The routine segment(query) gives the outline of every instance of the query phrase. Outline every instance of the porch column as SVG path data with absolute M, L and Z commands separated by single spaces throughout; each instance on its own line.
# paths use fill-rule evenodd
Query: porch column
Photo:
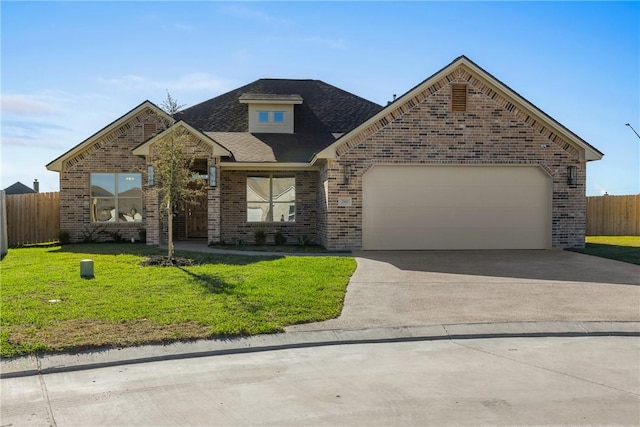
M 210 243 L 219 243 L 221 239 L 221 217 L 220 194 L 220 175 L 221 173 L 219 163 L 219 158 L 215 158 L 209 160 L 209 166 L 216 166 L 215 186 L 209 186 L 207 192 L 208 212 L 207 219 L 208 223 L 207 242 Z

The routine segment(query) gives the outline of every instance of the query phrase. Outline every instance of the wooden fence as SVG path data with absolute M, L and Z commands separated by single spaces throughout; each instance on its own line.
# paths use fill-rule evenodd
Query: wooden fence
M 635 236 L 640 235 L 640 194 L 638 195 L 614 196 L 610 195 L 591 197 L 587 197 L 587 210 L 586 214 L 587 224 L 587 235 L 593 236 L 598 235 L 608 235 L 612 236 L 631 235 Z
M 12 247 L 27 244 L 57 241 L 60 224 L 59 197 L 59 192 L 50 192 L 48 193 L 39 193 L 12 195 L 6 195 L 6 213 L 8 246 Z

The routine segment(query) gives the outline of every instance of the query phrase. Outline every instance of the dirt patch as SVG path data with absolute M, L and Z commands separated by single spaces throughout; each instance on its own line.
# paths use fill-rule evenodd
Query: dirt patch
M 9 342 L 20 343 L 42 343 L 46 346 L 48 351 L 68 351 L 72 352 L 103 347 L 117 348 L 135 345 L 172 342 L 178 340 L 198 339 L 211 337 L 211 327 L 194 322 L 187 322 L 176 324 L 163 325 L 147 319 L 139 319 L 114 323 L 102 320 L 70 320 L 62 321 L 51 326 L 36 328 L 17 328 L 8 331 Z

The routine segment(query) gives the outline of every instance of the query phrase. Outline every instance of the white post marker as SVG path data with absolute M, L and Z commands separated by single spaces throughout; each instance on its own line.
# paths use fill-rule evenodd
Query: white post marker
M 81 278 L 94 278 L 94 265 L 93 260 L 89 259 L 85 259 L 80 261 L 80 274 Z

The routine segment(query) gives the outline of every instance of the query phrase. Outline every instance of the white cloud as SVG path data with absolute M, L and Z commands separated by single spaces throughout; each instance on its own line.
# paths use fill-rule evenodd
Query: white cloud
M 260 10 L 243 5 L 237 4 L 224 5 L 219 9 L 221 13 L 242 19 L 271 24 L 289 24 L 290 22 L 286 19 L 279 18 Z
M 59 150 L 67 148 L 66 145 L 57 141 L 48 140 L 44 140 L 39 138 L 32 137 L 27 135 L 19 136 L 6 136 L 2 135 L 2 146 L 6 148 L 7 147 L 39 148 L 42 148 Z
M 188 24 L 178 23 L 179 22 L 171 24 L 171 28 L 176 30 L 185 31 L 192 31 L 196 30 L 196 27 Z
M 60 113 L 60 109 L 50 100 L 40 96 L 21 94 L 1 94 L 1 106 L 3 117 L 4 115 L 27 116 L 39 116 L 44 114 L 48 115 Z
M 125 75 L 125 76 L 114 78 L 106 78 L 98 77 L 97 79 L 99 83 L 107 85 L 116 86 L 126 90 L 140 89 L 145 88 L 151 86 L 150 81 L 140 76 L 134 75 Z
M 303 42 L 324 46 L 334 49 L 344 50 L 348 49 L 346 42 L 342 39 L 334 39 L 322 37 L 311 37 L 302 39 Z

